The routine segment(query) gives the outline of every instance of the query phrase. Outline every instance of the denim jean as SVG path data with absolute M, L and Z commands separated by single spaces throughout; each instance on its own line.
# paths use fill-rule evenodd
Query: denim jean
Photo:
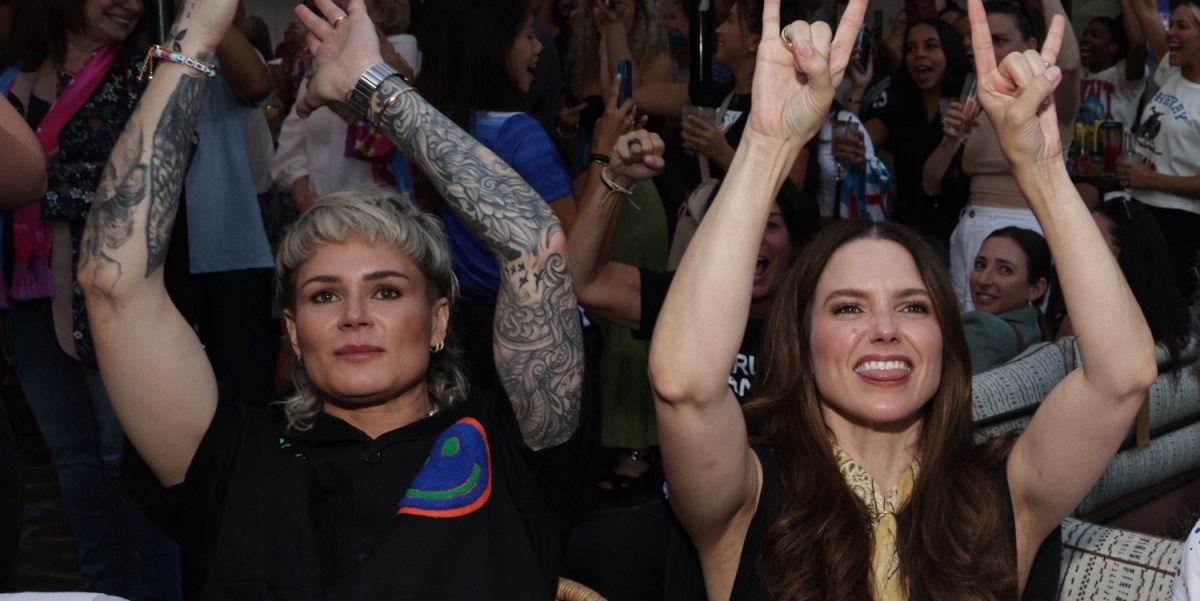
M 45 299 L 26 302 L 11 300 L 9 309 L 1 313 L 4 339 L 16 375 L 51 454 L 68 518 L 77 542 L 80 567 L 87 580 L 86 590 L 136 599 L 180 599 L 178 550 L 172 542 L 129 504 L 119 488 L 119 464 L 125 437 L 104 389 L 99 372 L 83 365 L 62 351 L 55 336 L 50 301 Z

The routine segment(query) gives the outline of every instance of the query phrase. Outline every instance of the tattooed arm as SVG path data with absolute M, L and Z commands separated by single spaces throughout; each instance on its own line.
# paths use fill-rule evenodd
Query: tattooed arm
M 186 169 L 194 127 L 207 79 L 188 67 L 164 62 L 156 65 L 153 78 L 114 149 L 95 196 L 81 245 L 77 279 L 85 294 L 102 376 L 118 417 L 133 445 L 163 485 L 181 483 L 190 461 L 216 409 L 217 389 L 211 366 L 196 335 L 171 302 L 164 287 L 162 267 Z M 189 0 L 184 6 L 167 44 L 183 54 L 209 62 L 233 15 L 237 0 Z
M 566 258 L 566 237 L 551 208 L 508 165 L 424 101 L 396 76 L 386 80 L 375 93 L 368 116 L 423 171 L 454 210 L 488 246 L 499 262 L 502 279 L 497 301 L 494 336 L 494 354 L 501 381 L 511 400 L 527 446 L 537 450 L 565 442 L 575 431 L 578 420 L 582 382 L 582 345 L 578 311 Z M 308 42 L 320 68 L 309 84 L 307 95 L 298 102 L 301 115 L 325 103 L 343 99 L 368 67 L 381 61 L 377 37 L 361 0 L 350 0 L 345 9 L 346 18 L 335 27 L 330 23 L 345 13 L 330 0 L 317 0 L 317 6 L 330 20 L 319 18 L 301 4 L 295 12 L 310 31 Z

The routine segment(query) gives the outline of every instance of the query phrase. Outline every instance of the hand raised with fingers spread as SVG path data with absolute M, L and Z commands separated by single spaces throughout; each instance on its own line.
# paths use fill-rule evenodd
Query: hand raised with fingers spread
M 996 64 L 987 17 L 981 0 L 969 0 L 968 5 L 976 70 L 978 74 L 978 96 L 998 135 L 1003 154 L 1015 170 L 1036 165 L 1062 165 L 1062 150 L 1053 96 L 1053 92 L 1062 79 L 1061 69 L 1054 65 L 1063 39 L 1064 19 L 1055 15 L 1040 53 L 1033 50 L 1009 54 L 1000 64 Z
M 316 0 L 317 7 L 326 17 L 318 16 L 302 4 L 296 6 L 295 14 L 309 30 L 305 40 L 309 50 L 315 58 L 318 66 L 317 72 L 308 83 L 307 95 L 298 101 L 297 110 L 301 116 L 307 116 L 312 110 L 334 101 L 342 101 L 353 88 L 364 71 L 371 66 L 382 61 L 376 27 L 370 19 L 362 0 L 349 0 L 344 11 L 331 0 Z
M 752 91 L 753 107 L 747 125 L 749 130 L 766 137 L 789 139 L 803 144 L 818 131 L 830 107 L 835 89 L 843 77 L 862 23 L 867 4 L 867 0 L 849 0 L 835 37 L 824 22 L 809 24 L 798 20 L 786 26 L 786 31 L 790 49 L 782 37 L 779 17 L 779 0 L 765 0 L 762 36 L 759 46 Z

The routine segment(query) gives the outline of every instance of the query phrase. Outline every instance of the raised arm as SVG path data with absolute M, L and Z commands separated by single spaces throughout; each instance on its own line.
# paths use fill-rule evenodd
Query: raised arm
M 1145 76 L 1147 61 L 1147 38 L 1139 19 L 1135 13 L 1134 0 L 1120 0 L 1122 19 L 1121 19 L 1129 46 L 1128 52 L 1124 60 L 1124 79 L 1132 82 L 1142 80 Z
M 189 157 L 193 132 L 207 80 L 200 72 L 183 65 L 161 62 L 113 151 L 90 210 L 80 250 L 78 282 L 84 292 L 100 370 L 115 411 L 131 442 L 164 486 L 180 483 L 216 408 L 217 392 L 215 377 L 197 336 L 169 299 L 163 283 L 163 265 Z M 187 0 L 169 37 L 175 51 L 201 61 L 211 62 L 236 9 L 236 0 Z
M 725 564 L 740 548 L 748 518 L 754 514 L 760 482 L 758 463 L 749 447 L 742 412 L 726 381 L 744 333 L 760 241 L 773 199 L 802 147 L 819 130 L 845 68 L 866 8 L 866 0 L 851 0 L 835 39 L 825 23 L 808 24 L 798 21 L 787 26 L 793 49 L 789 52 L 780 39 L 779 0 L 768 0 L 764 6 L 763 28 L 753 85 L 754 103 L 741 144 L 717 196 L 685 254 L 662 309 L 651 343 L 650 374 L 655 393 L 660 441 L 673 507 L 703 556 Z M 732 583 L 733 572 L 715 574 L 705 570 L 710 595 L 720 596 Z
M 1008 56 L 997 68 L 981 0 L 969 1 L 980 98 L 999 135 L 1002 150 L 1045 233 L 1056 263 L 1067 306 L 1076 330 L 1083 366 L 1062 380 L 1047 397 L 1011 453 L 1007 467 L 1017 529 L 1019 575 L 1023 582 L 1039 545 L 1093 486 L 1120 446 L 1156 372 L 1154 342 L 1137 303 L 1100 234 L 1065 171 L 1052 93 L 1063 77 L 1054 63 L 1065 22 L 1061 17 L 1054 19 L 1041 54 L 1033 51 Z
M 1126 16 L 1127 20 L 1131 19 L 1136 20 L 1146 43 L 1159 61 L 1165 60 L 1169 53 L 1169 48 L 1166 39 L 1166 32 L 1158 14 L 1157 3 L 1153 0 L 1129 0 L 1129 6 L 1132 13 Z M 1132 49 L 1132 37 L 1130 41 Z
M 629 329 L 638 329 L 641 320 L 640 274 L 636 266 L 608 261 L 612 240 L 618 218 L 625 202 L 625 195 L 607 187 L 602 180 L 602 172 L 606 169 L 610 179 L 627 190 L 662 171 L 664 144 L 658 135 L 642 130 L 625 133 L 630 127 L 628 117 L 634 103 L 627 101 L 621 108 L 615 106 L 620 84 L 610 86 L 605 114 L 597 122 L 591 144 L 592 154 L 608 157 L 608 166 L 591 160 L 584 176 L 586 182 L 579 200 L 579 214 L 568 241 L 571 269 L 579 302 L 591 313 Z
M 453 209 L 489 247 L 499 263 L 502 279 L 497 301 L 493 349 L 499 377 L 514 407 L 526 444 L 536 450 L 560 444 L 572 436 L 578 423 L 582 377 L 582 344 L 579 318 L 566 255 L 566 240 L 562 227 L 545 201 L 503 161 L 436 110 L 398 77 L 387 77 L 372 95 L 367 117 L 411 159 L 415 161 Z M 349 0 L 344 11 L 329 0 L 316 0 L 317 7 L 331 18 L 327 21 L 300 5 L 295 12 L 310 31 L 307 41 L 320 67 L 300 102 L 302 112 L 347 96 L 367 69 L 381 61 L 376 34 L 361 0 Z
M 46 193 L 46 162 L 43 148 L 23 118 L 6 99 L 0 102 L 0 163 L 5 166 L 4 177 L 0 177 L 0 210 L 10 210 L 38 200 Z
M 1062 78 L 1054 93 L 1054 100 L 1061 144 L 1069 144 L 1074 134 L 1074 125 L 1080 104 L 1079 83 L 1082 68 L 1079 44 L 1072 27 L 1066 27 L 1058 44 L 1056 61 L 1051 63 L 1059 67 Z M 1041 48 L 1045 48 L 1046 44 L 1050 43 L 1050 25 L 1056 17 L 1070 22 L 1061 0 L 1021 0 L 1030 5 L 1031 10 L 1040 10 L 1047 28 L 1046 40 L 1041 40 Z

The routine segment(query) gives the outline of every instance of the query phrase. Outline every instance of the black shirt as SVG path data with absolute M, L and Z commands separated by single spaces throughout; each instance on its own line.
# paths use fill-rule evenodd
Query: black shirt
M 757 569 L 763 539 L 767 530 L 779 516 L 783 491 L 779 466 L 773 449 L 755 446 L 754 450 L 762 465 L 763 481 L 757 509 L 748 528 L 730 599 L 734 601 L 764 601 L 769 600 Z M 1022 601 L 1051 601 L 1056 598 L 1061 556 L 1061 528 L 1056 528 L 1039 547 L 1021 596 Z M 998 497 L 1006 503 L 1002 520 L 1006 535 L 1010 537 L 1011 548 L 1016 550 L 1016 529 L 1005 465 L 1001 465 L 988 472 Z M 700 571 L 692 569 L 693 578 Z M 689 585 L 695 589 L 694 582 Z
M 161 524 L 206 571 L 201 599 L 268 599 L 291 600 L 342 599 L 553 599 L 562 552 L 578 502 L 580 438 L 536 453 L 524 445 L 509 400 L 500 392 L 480 394 L 456 407 L 372 439 L 340 419 L 322 413 L 307 433 L 284 436 L 271 415 L 223 398 L 181 485 L 164 490 L 132 449 L 126 455 L 125 484 L 133 499 Z
M 757 357 L 761 334 L 763 319 L 748 319 L 743 338 L 729 376 L 729 384 L 740 404 L 748 401 L 752 391 L 753 381 L 757 371 Z M 633 332 L 633 337 L 642 340 L 650 340 L 667 293 L 674 276 L 674 272 L 658 272 L 639 268 L 641 296 L 641 321 L 638 329 Z

